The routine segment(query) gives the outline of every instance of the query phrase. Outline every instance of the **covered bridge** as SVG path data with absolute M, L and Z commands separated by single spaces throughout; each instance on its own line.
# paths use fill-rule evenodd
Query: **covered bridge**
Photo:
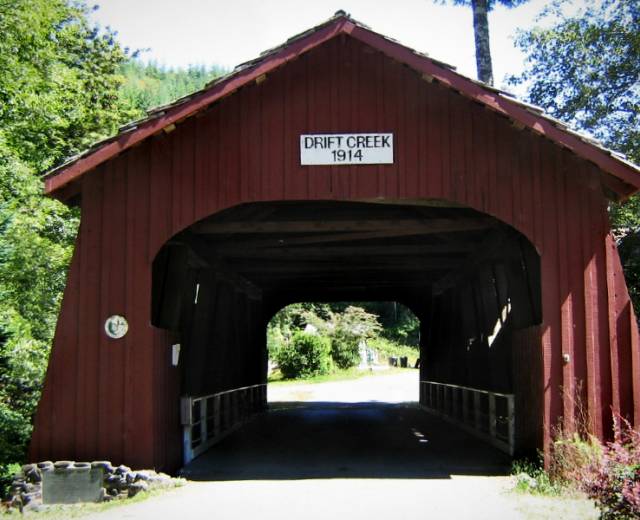
M 376 33 L 340 12 L 325 23 L 295 37 L 176 103 L 159 108 L 46 176 L 46 193 L 81 208 L 81 222 L 30 449 L 32 459 L 109 459 L 134 466 L 173 470 L 197 453 L 203 438 L 263 406 L 267 367 L 265 327 L 278 308 L 297 301 L 392 300 L 407 304 L 421 319 L 421 403 L 462 420 L 473 410 L 466 388 L 513 396 L 508 412 L 495 411 L 496 401 L 474 402 L 500 418 L 513 411 L 512 452 L 547 447 L 556 424 L 572 428 L 581 407 L 586 409 L 594 433 L 608 435 L 613 410 L 640 425 L 640 357 L 637 327 L 607 215 L 608 201 L 626 199 L 640 187 L 640 172 L 622 158 L 498 90 L 462 76 L 448 66 Z

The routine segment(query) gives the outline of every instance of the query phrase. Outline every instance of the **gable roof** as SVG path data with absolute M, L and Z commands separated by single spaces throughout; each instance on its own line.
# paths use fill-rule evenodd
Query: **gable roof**
M 594 140 L 571 130 L 563 123 L 543 114 L 542 109 L 520 101 L 505 92 L 457 73 L 453 67 L 400 44 L 396 41 L 373 31 L 365 25 L 356 21 L 342 11 L 338 11 L 334 16 L 322 24 L 289 39 L 282 45 L 266 51 L 257 58 L 238 66 L 230 73 L 207 84 L 203 89 L 167 105 L 150 110 L 145 118 L 122 127 L 118 134 L 97 143 L 92 147 L 45 174 L 45 193 L 64 200 L 76 191 L 69 188 L 87 172 L 144 140 L 164 130 L 170 131 L 177 124 L 254 81 L 260 82 L 267 74 L 314 48 L 340 35 L 345 34 L 377 50 L 392 59 L 402 63 L 419 72 L 426 81 L 436 82 L 461 94 L 512 120 L 517 127 L 526 128 L 572 151 L 578 156 L 595 164 L 603 172 L 605 184 L 614 198 L 624 200 L 640 188 L 640 168 L 625 160 L 624 156 L 607 149 Z

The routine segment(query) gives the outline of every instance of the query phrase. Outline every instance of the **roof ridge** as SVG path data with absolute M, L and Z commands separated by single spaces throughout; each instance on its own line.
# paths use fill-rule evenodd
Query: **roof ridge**
M 592 138 L 577 132 L 564 123 L 544 113 L 541 108 L 521 100 L 512 94 L 457 72 L 454 67 L 399 43 L 395 40 L 371 29 L 366 25 L 354 19 L 342 9 L 327 20 L 289 38 L 281 44 L 263 52 L 255 59 L 239 64 L 230 72 L 206 84 L 203 88 L 164 105 L 149 109 L 145 117 L 123 125 L 116 134 L 95 143 L 88 149 L 74 156 L 44 174 L 46 193 L 54 193 L 80 176 L 139 142 L 163 130 L 172 129 L 179 123 L 224 97 L 230 95 L 249 82 L 255 81 L 306 52 L 341 34 L 349 35 L 364 44 L 376 49 L 389 58 L 400 62 L 422 74 L 424 80 L 437 82 L 468 98 L 485 105 L 491 110 L 509 118 L 519 127 L 528 129 L 546 137 L 598 166 L 602 171 L 620 179 L 624 183 L 614 189 L 623 199 L 640 188 L 640 168 Z

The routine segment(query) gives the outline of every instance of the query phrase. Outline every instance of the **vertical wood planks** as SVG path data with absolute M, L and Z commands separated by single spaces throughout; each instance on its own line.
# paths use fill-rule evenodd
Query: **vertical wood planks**
M 610 406 L 640 421 L 640 358 L 637 331 L 615 244 L 609 233 L 605 202 L 596 168 L 573 157 L 539 136 L 514 128 L 507 119 L 486 110 L 440 84 L 429 81 L 364 45 L 344 36 L 308 52 L 261 80 L 216 103 L 197 117 L 180 122 L 170 134 L 161 133 L 84 176 L 82 184 L 82 224 L 66 290 L 31 449 L 34 457 L 107 458 L 148 466 L 171 467 L 181 458 L 177 421 L 180 372 L 169 364 L 172 336 L 150 326 L 151 265 L 157 252 L 174 234 L 202 218 L 238 204 L 272 200 L 401 200 L 446 199 L 495 216 L 527 235 L 541 256 L 543 323 L 540 329 L 521 336 L 530 348 L 537 341 L 541 350 L 545 447 L 559 418 L 571 425 L 575 405 L 562 397 L 561 387 L 575 397 L 575 381 L 585 382 L 584 396 L 597 433 L 610 432 Z M 393 132 L 395 165 L 300 167 L 298 142 L 301 133 L 366 132 Z M 463 291 L 440 298 L 432 313 L 438 317 L 428 334 L 439 341 L 448 338 L 457 341 L 447 356 L 463 353 L 464 335 L 456 327 L 465 308 L 460 299 L 472 297 L 478 322 L 489 320 L 482 286 L 476 283 L 469 297 Z M 238 327 L 237 317 L 230 316 L 222 303 L 234 293 L 219 283 L 211 287 L 220 311 L 213 322 L 235 322 L 235 327 L 213 334 L 216 340 L 245 342 L 247 356 L 262 345 L 256 334 Z M 128 316 L 131 331 L 124 341 L 109 340 L 101 330 L 105 319 L 116 312 Z M 251 302 L 238 302 L 238 307 L 258 319 L 263 309 Z M 489 358 L 472 351 L 468 359 L 490 371 Z M 452 369 L 450 377 L 463 377 L 468 364 Z M 228 375 L 218 368 L 210 372 L 223 379 Z M 570 363 L 562 365 L 562 352 L 570 355 Z M 76 376 L 67 385 L 69 371 Z M 221 366 L 234 360 L 221 358 Z

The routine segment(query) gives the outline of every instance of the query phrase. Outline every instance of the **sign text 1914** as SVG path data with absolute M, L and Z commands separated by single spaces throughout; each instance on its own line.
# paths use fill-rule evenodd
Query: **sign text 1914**
M 304 134 L 300 136 L 300 151 L 301 165 L 343 165 L 366 164 L 393 164 L 393 133 L 354 133 L 352 134 Z

